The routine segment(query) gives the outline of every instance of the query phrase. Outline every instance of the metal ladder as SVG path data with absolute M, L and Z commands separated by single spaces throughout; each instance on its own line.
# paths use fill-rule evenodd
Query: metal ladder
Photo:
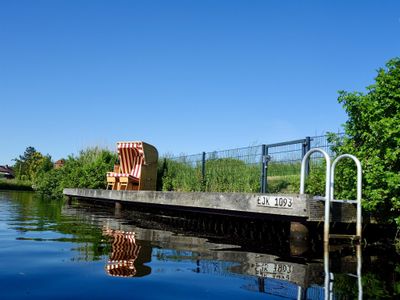
M 350 154 L 344 154 L 337 157 L 332 164 L 329 155 L 323 150 L 319 148 L 313 148 L 304 155 L 301 165 L 300 186 L 300 194 L 305 194 L 305 186 L 306 168 L 309 162 L 309 158 L 314 152 L 318 152 L 322 154 L 326 161 L 326 170 L 325 193 L 325 197 L 314 197 L 314 199 L 325 201 L 324 232 L 324 242 L 329 242 L 329 238 L 349 238 L 353 240 L 361 240 L 362 228 L 362 210 L 361 206 L 362 188 L 362 169 L 360 161 L 354 156 Z M 338 162 L 344 158 L 349 158 L 354 161 L 357 167 L 357 200 L 340 200 L 334 199 L 334 187 L 335 169 Z M 330 235 L 330 206 L 331 202 L 349 203 L 353 203 L 357 205 L 356 220 L 356 235 L 334 234 Z

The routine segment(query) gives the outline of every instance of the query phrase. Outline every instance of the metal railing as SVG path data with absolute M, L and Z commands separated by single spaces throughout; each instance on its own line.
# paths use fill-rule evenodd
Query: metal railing
M 174 161 L 182 163 L 190 167 L 201 169 L 200 173 L 203 186 L 206 186 L 208 177 L 211 166 L 211 162 L 215 162 L 219 161 L 228 163 L 234 160 L 252 168 L 252 172 L 258 172 L 253 176 L 258 176 L 259 187 L 258 188 L 259 192 L 264 193 L 268 191 L 268 177 L 276 177 L 297 175 L 300 173 L 301 163 L 304 156 L 310 149 L 319 148 L 328 153 L 331 157 L 335 155 L 332 150 L 333 145 L 329 140 L 327 135 L 308 137 L 301 139 L 271 144 L 265 144 L 247 147 L 218 151 L 207 152 L 191 155 L 184 155 L 168 158 Z M 310 166 L 321 163 L 323 156 L 316 154 L 310 160 Z M 307 165 L 306 174 L 307 176 L 310 168 Z M 339 137 L 345 136 L 340 133 Z

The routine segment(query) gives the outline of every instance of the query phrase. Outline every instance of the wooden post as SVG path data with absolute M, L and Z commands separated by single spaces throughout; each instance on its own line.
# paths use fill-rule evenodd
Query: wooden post
M 297 222 L 291 222 L 290 227 L 290 239 L 293 240 L 301 240 L 308 241 L 309 233 L 308 227 L 303 223 Z
M 308 251 L 309 245 L 309 230 L 307 226 L 303 223 L 295 222 L 291 222 L 290 227 L 290 249 L 291 255 L 295 256 L 299 256 L 303 254 L 307 251 Z

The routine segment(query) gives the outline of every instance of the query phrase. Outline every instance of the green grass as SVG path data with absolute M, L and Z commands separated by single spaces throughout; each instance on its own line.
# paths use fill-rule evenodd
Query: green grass
M 289 176 L 296 175 L 300 174 L 301 166 L 301 162 L 270 162 L 268 165 L 268 176 Z
M 0 178 L 0 190 L 14 190 L 29 191 L 33 191 L 32 185 L 31 182 L 18 180 L 16 179 L 10 179 Z
M 271 193 L 275 193 L 279 192 L 282 193 L 297 193 L 299 192 L 300 180 L 300 175 L 298 174 L 296 175 L 272 176 L 268 176 L 267 180 L 268 186 L 268 192 Z
M 186 162 L 180 162 L 168 158 L 160 159 L 158 174 L 158 190 L 171 191 L 193 192 L 197 191 L 212 192 L 238 192 L 257 193 L 260 191 L 261 165 L 257 164 L 248 164 L 240 160 L 231 158 L 217 159 L 206 161 L 205 170 L 205 176 L 203 181 L 201 164 L 193 164 Z M 298 193 L 300 184 L 300 162 L 293 162 L 289 163 L 269 163 L 267 181 L 269 193 Z M 315 163 L 311 165 L 310 175 L 306 182 L 306 191 L 318 194 L 323 192 L 324 184 L 323 165 L 320 163 Z
M 194 165 L 186 162 L 179 162 L 168 158 L 160 159 L 158 177 L 158 189 L 166 191 L 175 191 L 192 192 L 196 191 L 215 192 L 243 192 L 258 193 L 260 189 L 261 164 L 249 164 L 237 159 L 229 158 L 210 160 L 206 161 L 204 182 L 202 175 L 201 164 Z M 299 189 L 300 175 L 300 163 L 292 163 L 288 164 L 284 163 L 274 163 L 268 170 L 268 192 L 272 193 L 276 192 L 297 193 Z

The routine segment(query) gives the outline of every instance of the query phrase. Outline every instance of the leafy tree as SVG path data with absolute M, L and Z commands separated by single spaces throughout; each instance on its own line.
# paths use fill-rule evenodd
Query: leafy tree
M 19 156 L 19 160 L 24 162 L 29 161 L 36 152 L 37 152 L 35 148 L 31 146 L 28 146 L 25 151 L 24 154 Z
M 34 154 L 35 153 L 37 152 L 35 148 L 31 146 L 28 146 L 25 150 L 23 155 L 21 155 L 17 158 L 14 159 L 15 163 L 13 168 L 15 173 L 16 178 L 20 179 L 24 179 L 28 180 L 29 166 L 29 162 Z
M 348 116 L 348 120 L 344 126 L 346 136 L 340 140 L 332 135 L 332 139 L 337 139 L 337 144 L 334 150 L 339 153 L 352 153 L 360 159 L 364 169 L 363 196 L 363 202 L 364 208 L 383 218 L 396 221 L 400 226 L 400 105 L 400 58 L 396 58 L 389 61 L 384 68 L 380 68 L 373 84 L 367 87 L 367 93 L 340 91 L 338 100 L 343 106 Z M 355 186 L 355 173 L 352 169 L 337 169 L 340 174 L 337 178 L 342 182 L 338 197 L 344 197 L 354 195 L 354 189 L 349 188 L 349 182 Z
M 23 155 L 20 155 L 19 158 L 14 159 L 16 163 L 15 162 L 14 168 L 17 178 L 20 179 L 34 182 L 39 172 L 46 172 L 52 169 L 53 166 L 50 155 L 45 156 L 39 152 L 33 147 L 29 146 L 26 149 Z

